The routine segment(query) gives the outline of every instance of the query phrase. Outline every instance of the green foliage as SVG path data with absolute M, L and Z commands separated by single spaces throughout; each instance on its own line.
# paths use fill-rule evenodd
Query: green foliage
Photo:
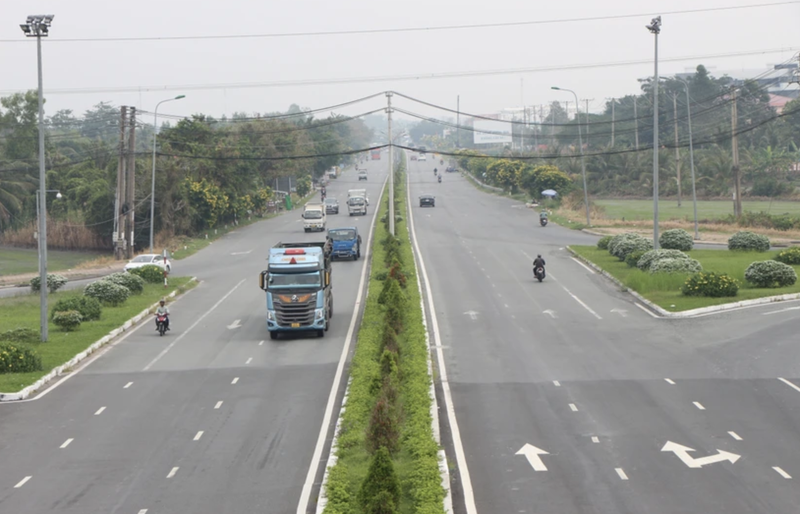
M 654 261 L 650 266 L 649 271 L 651 274 L 666 273 L 697 273 L 702 271 L 702 266 L 699 261 L 689 258 L 665 258 Z
M 52 314 L 53 322 L 65 332 L 72 331 L 78 328 L 82 321 L 82 315 L 76 310 L 70 310 L 66 311 L 57 311 Z
M 681 289 L 682 294 L 687 296 L 722 297 L 732 297 L 736 296 L 739 288 L 738 283 L 735 279 L 725 274 L 720 274 L 713 272 L 700 272 L 689 276 Z
M 84 295 L 95 298 L 105 305 L 116 306 L 123 304 L 128 298 L 131 292 L 125 287 L 121 286 L 109 281 L 99 280 L 87 285 L 84 290 Z
M 562 197 L 566 195 L 572 190 L 574 185 L 572 180 L 567 174 L 555 167 L 549 166 L 550 169 L 542 170 L 538 175 L 536 181 L 536 187 L 538 190 L 536 193 L 537 198 L 543 191 L 550 189 L 554 190 Z
M 55 312 L 75 311 L 79 312 L 83 321 L 97 320 L 100 319 L 102 308 L 100 301 L 96 298 L 83 295 L 78 296 L 73 296 L 60 299 L 56 302 L 52 309 L 51 319 L 54 319 Z
M 643 271 L 649 271 L 653 263 L 659 260 L 668 258 L 673 259 L 689 259 L 690 257 L 685 253 L 679 250 L 671 249 L 661 249 L 657 250 L 649 250 L 643 254 L 637 263 L 638 268 Z
M 5 373 L 20 373 L 25 372 L 40 371 L 42 367 L 41 359 L 33 349 L 23 344 L 15 343 L 8 343 L 0 342 L 0 374 Z
M 755 251 L 764 252 L 769 250 L 770 246 L 770 240 L 765 236 L 747 231 L 739 231 L 728 239 L 728 250 Z
M 776 261 L 791 265 L 800 265 L 800 247 L 791 247 L 786 249 L 779 252 L 774 258 Z
M 608 246 L 609 253 L 617 258 L 621 261 L 625 261 L 626 257 L 631 253 L 635 251 L 650 251 L 653 247 L 652 241 L 640 235 L 633 233 L 625 233 L 613 237 Z
M 47 274 L 47 283 L 48 289 L 51 293 L 55 292 L 66 284 L 67 280 L 64 276 L 56 274 Z M 32 292 L 40 292 L 40 285 L 41 281 L 39 275 L 30 280 L 30 285 Z
M 612 240 L 612 236 L 608 235 L 603 237 L 597 242 L 597 248 L 603 250 L 608 250 L 609 246 L 609 244 Z
M 143 292 L 145 284 L 145 280 L 137 274 L 125 272 L 117 272 L 104 277 L 103 280 L 109 281 L 127 288 L 133 294 L 139 294 Z M 153 266 L 152 267 L 157 268 L 157 266 Z
M 368 429 L 367 440 L 369 447 L 372 451 L 376 451 L 382 447 L 392 453 L 396 452 L 398 448 L 399 438 L 398 422 L 396 410 L 392 405 L 388 398 L 384 395 L 378 400 L 373 409 Z
M 128 273 L 141 277 L 146 283 L 161 283 L 164 279 L 164 270 L 158 266 L 150 264 L 142 267 L 131 269 Z
M 1 333 L 0 334 L 0 341 L 16 343 L 35 343 L 40 341 L 40 334 L 39 332 L 28 327 L 18 327 L 18 328 L 7 330 Z
M 192 224 L 196 230 L 201 230 L 207 228 L 214 228 L 217 224 L 218 220 L 225 214 L 229 206 L 229 198 L 220 187 L 210 182 L 204 178 L 199 181 L 193 181 L 187 178 L 185 184 L 189 204 L 193 212 Z
M 380 501 L 384 501 L 384 495 L 379 497 L 380 493 L 385 492 L 389 494 L 395 508 L 399 502 L 400 496 L 400 482 L 395 471 L 394 466 L 389 451 L 385 448 L 380 448 L 374 453 L 366 476 L 359 492 L 359 501 L 363 509 L 367 512 L 372 512 L 376 502 Z
M 688 251 L 692 250 L 694 241 L 691 235 L 686 231 L 682 229 L 671 229 L 665 231 L 660 235 L 659 240 L 660 247 L 664 249 L 672 249 L 684 251 Z
M 312 183 L 311 177 L 306 175 L 298 179 L 296 185 L 296 190 L 297 194 L 301 197 L 305 197 L 309 193 L 311 189 Z
M 631 268 L 636 267 L 638 262 L 642 256 L 646 253 L 644 250 L 637 250 L 628 254 L 625 259 L 625 263 Z
M 797 275 L 793 267 L 783 263 L 773 260 L 766 261 L 754 262 L 748 266 L 745 272 L 745 280 L 756 287 L 765 288 L 775 288 L 791 286 L 795 284 L 797 280 Z

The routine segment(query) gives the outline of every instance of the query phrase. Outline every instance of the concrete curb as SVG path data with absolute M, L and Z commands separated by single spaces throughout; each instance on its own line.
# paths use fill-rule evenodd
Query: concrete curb
M 633 296 L 660 318 L 681 319 L 691 318 L 707 314 L 734 310 L 749 307 L 787 301 L 800 300 L 800 293 L 795 293 L 752 299 L 677 312 L 668 311 L 643 297 L 642 295 L 630 289 L 612 275 L 594 263 L 580 255 L 568 246 L 567 249 L 573 256 L 599 273 Z
M 109 343 L 121 334 L 125 332 L 149 315 L 151 310 L 158 306 L 159 301 L 155 303 L 132 318 L 128 320 L 121 326 L 111 331 L 105 336 L 94 343 L 88 348 L 71 359 L 67 362 L 55 368 L 31 385 L 16 393 L 0 393 L 0 402 L 24 400 L 44 387 L 51 381 L 63 374 L 68 372 L 78 364 L 90 356 L 102 347 Z M 171 293 L 166 297 L 174 298 L 178 292 L 177 289 Z M 195 276 L 187 283 L 190 283 L 197 280 Z

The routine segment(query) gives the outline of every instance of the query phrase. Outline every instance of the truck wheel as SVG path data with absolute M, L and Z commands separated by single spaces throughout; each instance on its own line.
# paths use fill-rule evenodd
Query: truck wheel
M 272 332 L 270 332 L 270 338 L 273 340 L 277 340 L 278 338 L 278 332 L 274 331 Z

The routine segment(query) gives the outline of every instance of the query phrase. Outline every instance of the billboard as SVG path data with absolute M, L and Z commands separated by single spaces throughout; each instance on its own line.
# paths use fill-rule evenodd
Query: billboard
M 511 123 L 499 121 L 481 120 L 475 119 L 473 125 L 474 144 L 495 144 L 512 143 Z

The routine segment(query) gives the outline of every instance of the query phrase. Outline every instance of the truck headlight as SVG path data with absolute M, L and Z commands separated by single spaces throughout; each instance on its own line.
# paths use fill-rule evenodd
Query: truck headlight
M 319 320 L 324 318 L 325 316 L 325 310 L 323 309 L 316 309 L 315 312 L 315 318 Z
M 270 321 L 275 321 L 275 311 L 271 310 L 268 310 L 267 315 L 267 319 Z

